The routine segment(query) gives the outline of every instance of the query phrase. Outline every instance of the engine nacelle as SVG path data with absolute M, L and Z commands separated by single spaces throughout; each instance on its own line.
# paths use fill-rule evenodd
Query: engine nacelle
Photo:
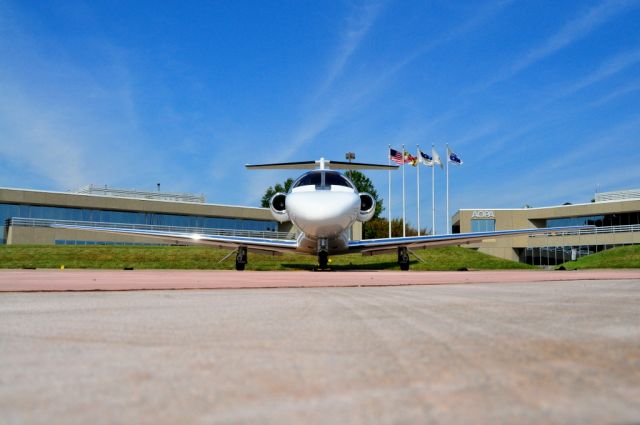
M 370 220 L 373 216 L 375 212 L 376 206 L 376 202 L 374 198 L 369 194 L 364 192 L 359 194 L 360 198 L 360 208 L 358 212 L 357 220 L 361 222 L 365 222 Z
M 282 193 L 277 193 L 273 195 L 269 202 L 272 215 L 279 222 L 284 222 L 289 221 L 289 217 L 286 208 L 286 194 Z

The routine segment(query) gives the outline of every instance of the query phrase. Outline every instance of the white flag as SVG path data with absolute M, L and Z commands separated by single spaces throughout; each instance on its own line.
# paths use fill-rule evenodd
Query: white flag
M 439 165 L 442 170 L 443 166 L 440 156 L 435 149 L 436 148 L 432 148 L 432 152 L 433 164 L 435 164 Z

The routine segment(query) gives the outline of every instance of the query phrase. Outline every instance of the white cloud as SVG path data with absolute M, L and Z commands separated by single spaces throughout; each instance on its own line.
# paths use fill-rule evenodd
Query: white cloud
M 340 76 L 343 72 L 353 54 L 355 53 L 377 18 L 384 5 L 381 1 L 357 6 L 356 5 L 352 14 L 348 16 L 346 26 L 343 31 L 341 39 L 341 43 L 336 54 L 331 61 L 326 78 L 322 84 L 316 90 L 313 99 L 317 99 L 326 93 Z
M 636 80 L 629 84 L 627 84 L 615 90 L 610 92 L 606 95 L 588 104 L 589 107 L 597 107 L 607 103 L 617 98 L 640 90 L 640 80 Z
M 626 10 L 638 2 L 629 0 L 607 0 L 589 9 L 576 18 L 568 22 L 558 31 L 549 37 L 546 41 L 530 50 L 512 64 L 505 70 L 492 79 L 484 83 L 481 88 L 484 89 L 496 83 L 509 78 L 532 65 L 583 38 L 592 32 Z

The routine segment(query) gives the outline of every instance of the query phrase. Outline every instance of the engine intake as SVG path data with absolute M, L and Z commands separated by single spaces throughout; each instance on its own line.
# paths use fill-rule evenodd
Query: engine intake
M 376 206 L 376 202 L 374 198 L 370 194 L 366 193 L 360 193 L 360 208 L 358 214 L 357 220 L 361 222 L 369 221 L 373 216 L 375 212 Z
M 270 200 L 270 208 L 273 216 L 276 220 L 280 222 L 284 222 L 289 221 L 289 217 L 286 208 L 286 194 L 282 193 L 275 193 Z

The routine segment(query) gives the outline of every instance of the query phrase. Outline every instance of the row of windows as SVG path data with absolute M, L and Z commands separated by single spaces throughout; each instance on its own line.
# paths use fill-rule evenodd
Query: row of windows
M 77 208 L 41 206 L 24 204 L 0 204 L 0 239 L 4 239 L 4 224 L 7 219 L 14 217 L 58 220 L 85 221 L 130 224 L 153 225 L 200 228 L 263 231 L 277 231 L 277 223 L 273 221 L 254 220 L 187 215 L 118 211 Z
M 629 213 L 624 213 L 600 215 L 552 219 L 546 219 L 546 227 L 574 226 L 587 225 L 594 225 L 600 227 L 609 226 L 635 225 L 640 224 L 640 212 L 633 212 Z
M 610 226 L 636 225 L 640 224 L 640 212 L 634 212 L 630 213 L 625 213 L 601 215 L 548 219 L 546 221 L 546 227 L 578 226 L 585 225 L 594 225 L 598 227 Z M 471 232 L 480 232 L 495 231 L 495 220 L 487 219 L 471 219 Z
M 552 266 L 559 265 L 566 262 L 579 259 L 579 258 L 609 249 L 625 245 L 623 244 L 612 244 L 610 245 L 593 245 L 571 246 L 555 246 L 547 247 L 525 248 L 519 250 L 519 256 L 520 262 L 536 266 Z
M 55 245 L 89 245 L 112 246 L 169 246 L 168 244 L 156 243 L 125 242 L 105 241 L 96 241 L 74 240 L 54 240 Z
M 471 219 L 471 232 L 488 232 L 495 231 L 495 219 Z

